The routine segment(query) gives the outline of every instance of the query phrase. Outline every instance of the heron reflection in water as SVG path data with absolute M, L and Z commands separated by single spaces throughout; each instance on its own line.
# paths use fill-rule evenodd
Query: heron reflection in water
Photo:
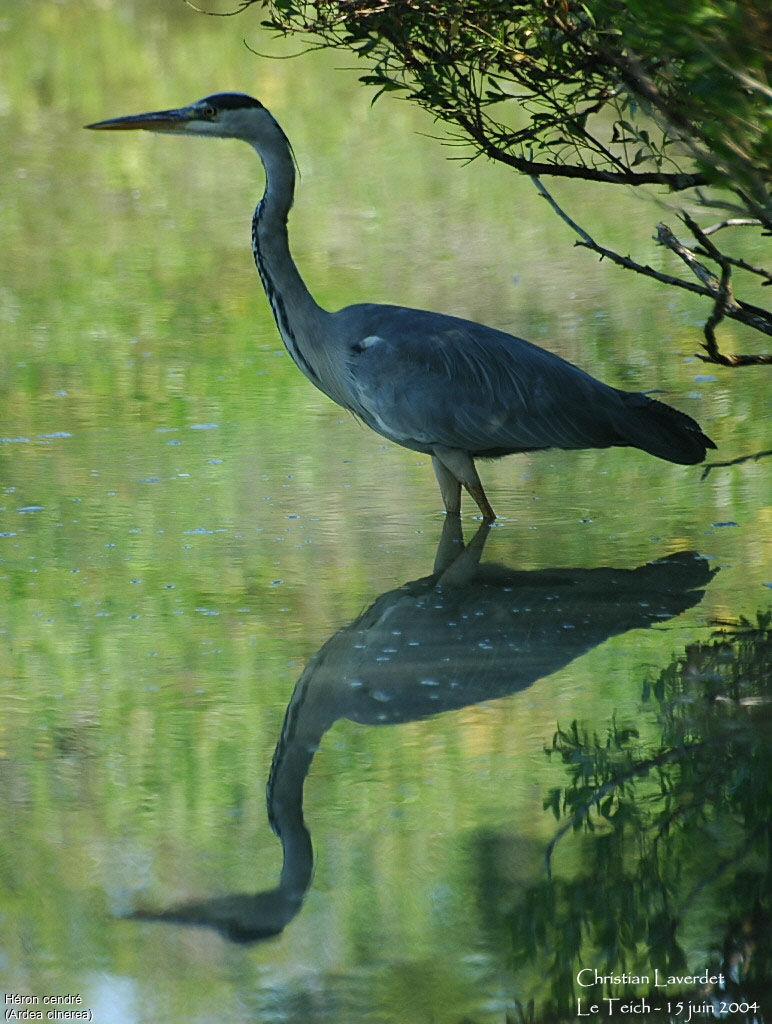
M 309 662 L 293 690 L 273 758 L 267 788 L 268 818 L 282 845 L 283 863 L 278 887 L 264 892 L 232 894 L 184 903 L 165 910 L 139 910 L 130 915 L 137 919 L 210 926 L 234 942 L 252 942 L 279 934 L 298 913 L 312 878 L 313 851 L 303 814 L 303 785 L 323 736 L 338 719 L 345 718 L 366 726 L 393 726 L 513 694 L 560 669 L 613 636 L 666 621 L 697 604 L 713 574 L 706 561 L 692 552 L 681 552 L 631 570 L 608 568 L 517 571 L 499 564 L 479 563 L 489 529 L 483 524 L 467 548 L 461 543 L 459 520 L 446 519 L 432 575 L 408 583 L 379 597 L 361 616 L 332 636 Z
M 294 197 L 295 171 L 291 147 L 281 127 L 259 101 L 241 93 L 218 93 L 185 107 L 110 119 L 87 126 L 96 130 L 147 130 L 169 134 L 240 139 L 254 147 L 264 166 L 267 186 L 252 221 L 252 251 L 284 345 L 299 369 L 317 388 L 390 441 L 431 456 L 447 513 L 459 515 L 462 485 L 477 504 L 486 522 L 496 518 L 478 475 L 474 460 L 554 448 L 570 449 L 634 447 L 670 462 L 687 465 L 701 462 L 713 444 L 694 419 L 643 394 L 610 387 L 556 355 L 526 341 L 475 322 L 407 307 L 368 303 L 348 306 L 332 314 L 321 308 L 311 296 L 290 254 L 286 222 Z

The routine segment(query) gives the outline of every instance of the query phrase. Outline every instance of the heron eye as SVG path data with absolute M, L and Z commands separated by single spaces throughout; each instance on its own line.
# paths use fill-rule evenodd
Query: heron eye
M 212 105 L 207 105 L 203 110 L 203 116 L 207 119 L 212 120 L 216 118 L 217 114 L 217 108 Z

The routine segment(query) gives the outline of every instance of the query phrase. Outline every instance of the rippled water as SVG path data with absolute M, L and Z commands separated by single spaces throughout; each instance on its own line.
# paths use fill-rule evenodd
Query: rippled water
M 4 16 L 13 59 L 1 72 L 12 155 L 3 168 L 2 391 L 0 438 L 0 802 L 0 970 L 8 996 L 79 996 L 96 1021 L 502 1021 L 535 999 L 537 1021 L 552 1007 L 574 1016 L 577 970 L 700 973 L 729 939 L 742 945 L 755 893 L 762 907 L 768 747 L 761 674 L 763 639 L 709 653 L 713 622 L 763 614 L 770 606 L 769 488 L 763 459 L 710 469 L 676 467 L 630 451 L 537 454 L 483 466 L 485 485 L 501 520 L 488 532 L 466 505 L 462 538 L 446 519 L 428 458 L 387 444 L 315 392 L 284 355 L 250 260 L 248 219 L 262 183 L 253 155 L 232 144 L 88 136 L 79 125 L 101 117 L 181 103 L 223 86 L 258 91 L 292 135 L 303 178 L 291 230 L 298 259 L 317 298 L 331 308 L 362 299 L 394 300 L 469 316 L 532 337 L 617 386 L 664 390 L 666 400 L 701 420 L 725 463 L 763 450 L 764 376 L 711 371 L 693 357 L 704 309 L 592 262 L 525 184 L 492 167 L 451 165 L 415 110 L 376 104 L 326 57 L 261 62 L 239 45 L 248 24 L 109 4 L 39 4 Z M 656 211 L 627 196 L 611 211 L 574 192 L 564 194 L 601 233 L 628 230 L 645 247 Z M 674 983 L 662 991 L 673 999 L 698 990 Z M 228 73 L 211 65 L 215 40 Z

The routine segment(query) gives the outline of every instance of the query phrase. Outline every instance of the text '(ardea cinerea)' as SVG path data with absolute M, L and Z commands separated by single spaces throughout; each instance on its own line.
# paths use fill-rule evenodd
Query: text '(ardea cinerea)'
M 609 387 L 563 359 L 524 340 L 480 324 L 447 315 L 393 305 L 356 304 L 332 313 L 321 308 L 309 293 L 292 258 L 288 244 L 287 217 L 293 201 L 295 174 L 291 145 L 277 121 L 257 99 L 239 93 L 220 93 L 203 98 L 187 107 L 116 118 L 89 125 L 91 129 L 114 130 L 144 129 L 157 132 L 240 139 L 253 146 L 265 167 L 266 187 L 252 220 L 252 244 L 255 261 L 283 341 L 294 362 L 316 387 L 386 438 L 409 449 L 431 455 L 447 514 L 460 514 L 462 484 L 473 498 L 487 522 L 495 518 L 473 460 L 552 448 L 577 449 L 631 446 L 665 460 L 686 465 L 701 462 L 713 444 L 694 419 L 645 395 Z

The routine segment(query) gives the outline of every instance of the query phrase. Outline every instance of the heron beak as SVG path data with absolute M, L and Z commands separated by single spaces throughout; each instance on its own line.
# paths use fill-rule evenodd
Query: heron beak
M 186 126 L 194 117 L 193 111 L 189 108 L 179 108 L 181 109 L 152 112 L 109 119 L 86 125 L 86 128 L 96 130 L 128 130 L 143 129 L 158 132 L 180 132 L 185 130 Z

